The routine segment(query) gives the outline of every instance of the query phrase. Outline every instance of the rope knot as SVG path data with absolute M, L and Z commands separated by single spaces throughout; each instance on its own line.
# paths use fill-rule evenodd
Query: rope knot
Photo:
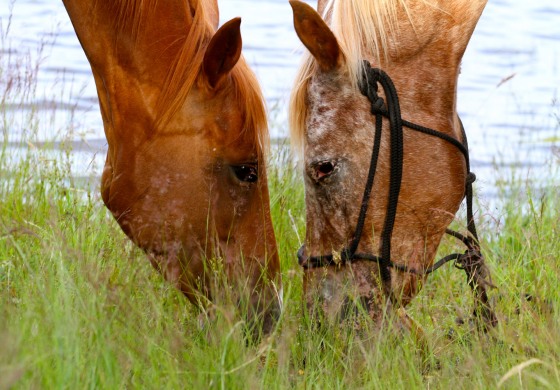
M 486 287 L 495 288 L 491 280 L 489 271 L 485 263 L 484 258 L 479 248 L 475 247 L 471 247 L 462 255 L 456 260 L 455 267 L 464 270 L 467 275 L 467 283 Z
M 378 95 L 378 84 L 380 80 L 380 73 L 378 69 L 372 67 L 368 61 L 364 61 L 364 72 L 362 81 L 360 84 L 360 90 L 363 95 L 367 97 L 371 104 L 370 110 L 373 115 L 382 114 L 386 109 L 384 100 Z

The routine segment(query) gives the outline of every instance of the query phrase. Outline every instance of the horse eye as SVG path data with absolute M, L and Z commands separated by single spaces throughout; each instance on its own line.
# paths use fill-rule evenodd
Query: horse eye
M 243 182 L 249 183 L 253 183 L 257 182 L 258 178 L 258 170 L 257 166 L 252 165 L 248 165 L 244 165 L 232 166 L 233 171 L 238 179 Z
M 334 169 L 334 165 L 332 162 L 328 161 L 324 162 L 322 162 L 318 164 L 317 168 L 317 172 L 321 175 L 325 176 L 330 174 L 332 173 Z
M 318 182 L 327 177 L 331 175 L 335 171 L 336 167 L 336 161 L 328 160 L 320 161 L 314 164 L 313 163 L 312 178 L 317 182 Z

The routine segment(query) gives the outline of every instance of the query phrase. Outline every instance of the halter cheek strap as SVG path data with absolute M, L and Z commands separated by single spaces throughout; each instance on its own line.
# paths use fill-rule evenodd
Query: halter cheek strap
M 486 290 L 487 286 L 493 287 L 478 242 L 478 237 L 472 211 L 472 184 L 477 177 L 470 171 L 470 166 L 466 134 L 462 123 L 459 118 L 462 134 L 463 142 L 441 132 L 406 121 L 402 119 L 397 91 L 390 77 L 381 69 L 372 67 L 368 61 L 364 61 L 364 78 L 360 86 L 361 91 L 371 103 L 371 112 L 375 117 L 375 130 L 373 147 L 368 174 L 355 231 L 349 245 L 342 250 L 338 258 L 333 255 L 305 256 L 305 244 L 297 252 L 299 264 L 306 269 L 329 266 L 339 266 L 349 264 L 359 260 L 378 262 L 385 293 L 391 298 L 391 277 L 390 268 L 417 275 L 429 275 L 447 262 L 454 261 L 456 267 L 465 270 L 468 283 L 476 294 L 477 312 L 492 326 L 498 322 L 489 304 Z M 391 259 L 391 239 L 397 210 L 403 170 L 403 126 L 419 132 L 437 137 L 453 145 L 460 150 L 466 160 L 467 172 L 465 187 L 465 196 L 467 204 L 467 225 L 470 236 L 465 236 L 447 228 L 446 233 L 460 239 L 468 248 L 463 254 L 455 253 L 444 257 L 428 268 L 419 270 L 395 263 Z M 390 133 L 390 177 L 387 209 L 380 244 L 380 256 L 364 253 L 357 253 L 366 217 L 379 156 L 383 126 L 383 117 L 388 118 Z M 387 100 L 387 105 L 378 93 L 378 85 L 381 85 Z

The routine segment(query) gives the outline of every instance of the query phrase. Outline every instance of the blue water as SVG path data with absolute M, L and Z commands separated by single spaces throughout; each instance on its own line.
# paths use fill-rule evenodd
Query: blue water
M 468 133 L 474 169 L 480 178 L 478 187 L 486 197 L 494 196 L 496 180 L 514 175 L 539 184 L 547 183 L 551 176 L 550 164 L 558 165 L 560 104 L 557 100 L 560 83 L 560 2 L 556 0 L 491 0 L 479 23 L 464 57 L 459 87 L 459 111 Z M 11 13 L 11 23 L 7 41 L 12 52 L 42 58 L 35 104 L 48 110 L 48 125 L 39 132 L 46 139 L 68 136 L 87 145 L 74 153 L 73 168 L 76 175 L 98 175 L 103 163 L 105 144 L 94 84 L 89 67 L 61 2 L 49 0 L 16 0 L 11 7 L 7 0 L 2 0 L 0 11 L 2 28 L 5 32 Z M 241 15 L 245 55 L 260 79 L 271 113 L 272 137 L 286 137 L 288 132 L 285 122 L 287 100 L 302 49 L 293 29 L 291 9 L 287 0 L 220 0 L 221 22 Z M 26 129 L 18 128 L 17 123 L 10 130 L 10 140 L 14 140 Z

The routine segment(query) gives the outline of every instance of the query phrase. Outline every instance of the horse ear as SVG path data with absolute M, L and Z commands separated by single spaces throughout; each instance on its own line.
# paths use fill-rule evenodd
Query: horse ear
M 206 50 L 203 61 L 203 69 L 209 84 L 214 89 L 220 82 L 234 67 L 240 58 L 242 46 L 242 42 L 240 30 L 241 18 L 234 18 L 223 25 L 215 34 L 212 38 Z
M 332 70 L 340 65 L 340 48 L 336 39 L 333 33 L 321 17 L 312 7 L 307 4 L 297 0 L 290 0 L 294 16 L 294 26 L 297 34 L 302 42 L 318 62 L 322 70 L 327 71 Z

